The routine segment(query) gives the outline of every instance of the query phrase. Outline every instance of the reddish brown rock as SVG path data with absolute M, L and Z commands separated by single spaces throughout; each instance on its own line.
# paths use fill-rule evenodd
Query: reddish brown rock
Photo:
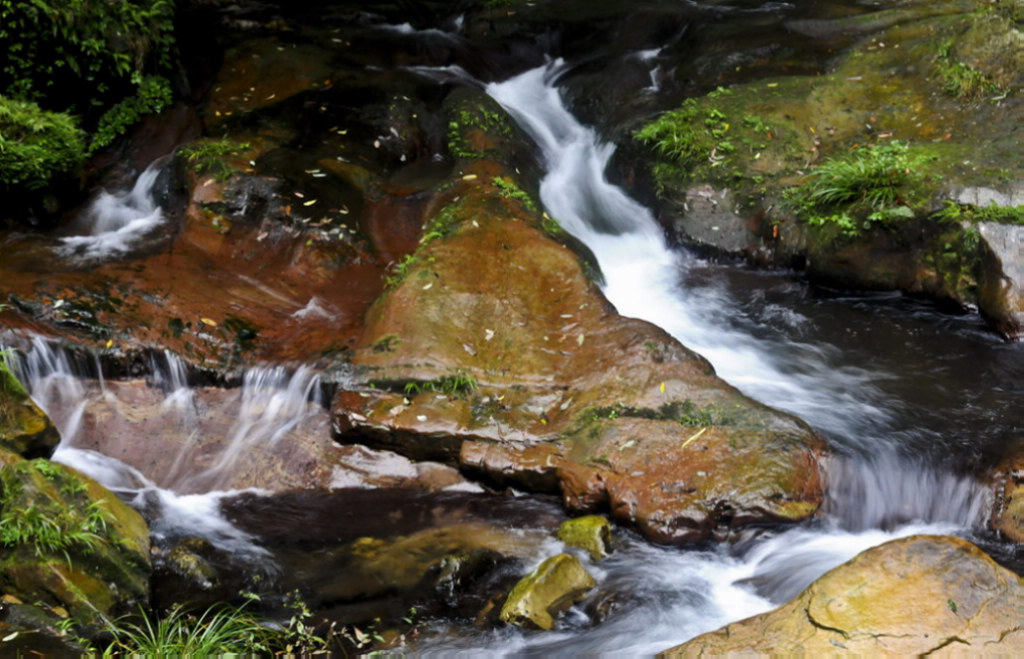
M 489 182 L 494 166 L 480 160 L 449 196 L 450 204 L 436 211 L 425 232 L 436 237 L 417 251 L 393 286 L 369 311 L 363 338 L 353 361 L 363 372 L 364 391 L 343 393 L 335 401 L 336 428 L 343 441 L 365 441 L 416 457 L 448 460 L 495 482 L 540 491 L 560 489 L 569 508 L 577 512 L 609 508 L 617 520 L 637 525 L 648 537 L 667 542 L 693 540 L 746 524 L 803 520 L 818 510 L 822 488 L 817 463 L 820 441 L 802 422 L 751 401 L 715 376 L 710 364 L 649 323 L 619 316 L 584 272 L 576 255 L 537 228 L 537 220 L 522 200 Z
M 1017 543 L 1024 543 L 1024 446 L 1016 453 L 1003 460 L 995 469 L 994 489 L 995 493 L 993 514 L 991 520 L 992 527 L 1009 539 Z

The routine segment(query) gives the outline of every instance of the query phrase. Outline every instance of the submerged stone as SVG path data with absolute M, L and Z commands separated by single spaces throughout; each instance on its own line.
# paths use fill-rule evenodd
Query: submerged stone
M 562 523 L 558 531 L 558 539 L 569 546 L 583 549 L 588 552 L 592 560 L 599 560 L 606 557 L 610 552 L 610 547 L 612 531 L 610 523 L 605 517 L 597 515 L 589 515 L 568 520 Z
M 555 617 L 581 599 L 596 585 L 596 581 L 583 567 L 578 558 L 569 554 L 560 554 L 547 559 L 531 573 L 519 581 L 512 590 L 501 610 L 500 619 L 507 623 L 522 626 L 531 626 L 546 630 L 553 628 Z
M 791 602 L 779 608 L 698 637 L 660 655 L 666 657 L 735 654 L 782 654 L 833 655 L 839 653 L 869 656 L 944 655 L 1013 656 L 1024 641 L 1019 607 L 1024 598 L 1024 581 L 995 562 L 972 544 L 959 538 L 940 536 L 911 536 L 870 549 L 824 575 Z

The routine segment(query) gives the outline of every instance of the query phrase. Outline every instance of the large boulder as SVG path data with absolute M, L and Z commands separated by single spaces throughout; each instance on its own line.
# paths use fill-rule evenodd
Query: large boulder
M 1024 633 L 1020 626 L 1024 586 L 1020 577 L 1001 567 L 972 544 L 959 538 L 936 536 L 915 536 L 893 541 L 867 551 L 821 577 L 793 601 L 773 611 L 744 620 L 696 638 L 661 655 L 666 657 L 738 654 L 771 654 L 832 655 L 839 653 L 869 656 L 945 655 L 970 656 L 1013 656 L 1024 644 Z
M 582 513 L 609 509 L 616 520 L 638 526 L 648 537 L 665 542 L 698 540 L 742 525 L 801 521 L 816 513 L 822 490 L 817 458 L 821 440 L 801 421 L 756 403 L 716 377 L 710 364 L 649 323 L 617 315 L 573 252 L 547 233 L 534 203 L 509 174 L 491 162 L 479 160 L 437 200 L 421 246 L 392 276 L 390 289 L 372 307 L 352 363 L 360 369 L 352 390 L 342 391 L 333 402 L 339 440 L 366 443 L 421 459 L 435 459 L 457 464 L 491 482 L 536 491 L 561 491 L 568 509 Z
M 94 632 L 114 617 L 127 613 L 148 602 L 150 566 L 148 529 L 141 516 L 96 482 L 67 467 L 41 459 L 26 461 L 6 451 L 0 452 L 0 589 L 5 594 L 72 618 Z
M 651 169 L 663 202 L 664 216 L 684 241 L 774 265 L 804 267 L 812 280 L 836 286 L 900 290 L 980 309 L 995 330 L 1012 339 L 1020 332 L 1019 272 L 1022 258 L 1012 223 L 1020 223 L 1022 170 L 1016 131 L 1022 117 L 1020 94 L 1024 64 L 1021 34 L 1013 8 L 986 2 L 917 3 L 829 20 L 793 20 L 784 26 L 807 44 L 839 50 L 824 71 L 814 76 L 788 76 L 789 61 L 778 63 L 779 78 L 770 70 L 753 79 L 691 99 L 643 128 L 636 136 L 653 147 Z M 867 154 L 855 168 L 895 141 L 909 145 L 905 161 L 844 188 L 858 177 L 847 167 L 847 179 L 810 203 L 801 194 L 827 166 Z M 895 182 L 886 202 L 873 195 L 872 187 L 884 179 Z

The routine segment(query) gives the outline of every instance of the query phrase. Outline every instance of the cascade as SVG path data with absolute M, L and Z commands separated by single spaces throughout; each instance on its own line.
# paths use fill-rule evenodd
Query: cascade
M 138 247 L 146 238 L 160 229 L 165 221 L 163 211 L 154 198 L 153 192 L 165 160 L 160 158 L 140 174 L 130 190 L 119 192 L 102 191 L 90 204 L 84 213 L 74 223 L 80 234 L 62 238 L 56 249 L 58 255 L 80 261 L 97 261 L 122 255 Z

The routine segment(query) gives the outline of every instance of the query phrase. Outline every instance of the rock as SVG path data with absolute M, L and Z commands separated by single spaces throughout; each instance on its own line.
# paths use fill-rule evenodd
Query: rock
M 27 458 L 48 457 L 60 441 L 59 433 L 45 413 L 38 407 L 18 380 L 0 358 L 0 449 L 6 449 Z
M 606 557 L 609 553 L 612 533 L 611 525 L 605 517 L 596 515 L 589 515 L 568 520 L 559 527 L 557 538 L 568 546 L 586 550 L 592 559 L 596 561 Z
M 984 222 L 977 225 L 982 239 L 994 258 L 979 279 L 979 293 L 981 309 L 1000 333 L 1009 338 L 1018 339 L 1024 329 L 1024 226 L 989 222 Z
M 1021 255 L 1005 237 L 1016 229 L 965 225 L 942 215 L 943 201 L 978 209 L 994 204 L 1019 210 L 1023 176 L 1014 130 L 1021 120 L 1021 106 L 1015 90 L 1020 88 L 1024 54 L 1011 10 L 997 10 L 982 2 L 940 2 L 883 10 L 840 19 L 791 21 L 785 27 L 813 39 L 848 40 L 826 71 L 809 76 L 789 76 L 789 62 L 779 62 L 780 78 L 768 67 L 755 78 L 688 100 L 666 117 L 679 117 L 669 156 L 652 151 L 652 169 L 666 213 L 662 214 L 681 240 L 763 264 L 804 268 L 812 281 L 838 287 L 899 290 L 981 310 L 995 331 L 1010 339 L 1020 331 L 1020 304 L 1019 283 Z M 894 140 L 908 144 L 913 163 L 905 170 L 912 181 L 899 187 L 892 217 L 872 217 L 866 205 L 850 212 L 851 225 L 842 231 L 835 219 L 859 203 L 819 205 L 824 222 L 808 223 L 809 212 L 788 194 L 829 160 Z M 654 122 L 637 133 L 653 145 L 659 139 Z M 978 249 L 978 229 L 987 234 L 991 249 Z
M 53 610 L 60 608 L 82 625 L 95 631 L 111 618 L 128 612 L 148 602 L 150 566 L 148 529 L 141 516 L 96 482 L 62 465 L 42 460 L 25 461 L 7 452 L 0 452 L 0 507 L 3 552 L 0 556 L 0 587 L 5 593 Z
M 817 458 L 822 443 L 801 421 L 755 403 L 716 377 L 710 364 L 652 324 L 619 316 L 588 277 L 577 255 L 545 234 L 529 195 L 514 185 L 515 177 L 487 160 L 476 160 L 437 204 L 425 231 L 430 238 L 405 264 L 390 290 L 373 305 L 353 361 L 363 390 L 340 392 L 332 403 L 338 440 L 397 451 L 409 457 L 453 463 L 493 483 L 544 492 L 562 492 L 567 508 L 580 514 L 609 509 L 616 521 L 636 526 L 648 537 L 665 543 L 699 540 L 743 525 L 800 521 L 814 514 L 822 500 Z
M 1018 652 L 1024 639 L 1020 624 L 1020 604 L 1024 599 L 1024 585 L 1020 577 L 1001 567 L 972 544 L 959 538 L 936 536 L 912 536 L 870 549 L 818 579 L 795 600 L 777 609 L 705 634 L 660 655 L 665 657 L 734 654 L 780 654 L 833 655 L 839 652 L 867 656 L 945 655 L 972 656 L 1010 656 Z
M 997 531 L 1013 542 L 1024 543 L 1024 446 L 995 466 L 994 491 L 994 505 L 990 525 Z
M 361 446 L 340 446 L 331 440 L 329 414 L 316 402 L 293 399 L 281 389 L 252 390 L 198 387 L 169 398 L 163 390 L 140 380 L 128 381 L 107 380 L 101 390 L 92 387 L 72 447 L 98 451 L 134 468 L 155 484 L 182 494 L 254 487 L 273 493 L 293 489 L 332 489 L 356 487 L 400 487 L 439 490 L 468 483 L 453 467 L 428 462 L 415 463 L 402 456 Z M 125 487 L 140 487 L 141 483 L 125 483 Z
M 579 601 L 596 585 L 596 581 L 583 567 L 577 558 L 569 554 L 560 554 L 547 559 L 532 572 L 517 583 L 509 595 L 501 610 L 500 619 L 507 623 L 522 626 L 532 626 L 549 631 L 554 625 L 554 618 L 573 604 Z

